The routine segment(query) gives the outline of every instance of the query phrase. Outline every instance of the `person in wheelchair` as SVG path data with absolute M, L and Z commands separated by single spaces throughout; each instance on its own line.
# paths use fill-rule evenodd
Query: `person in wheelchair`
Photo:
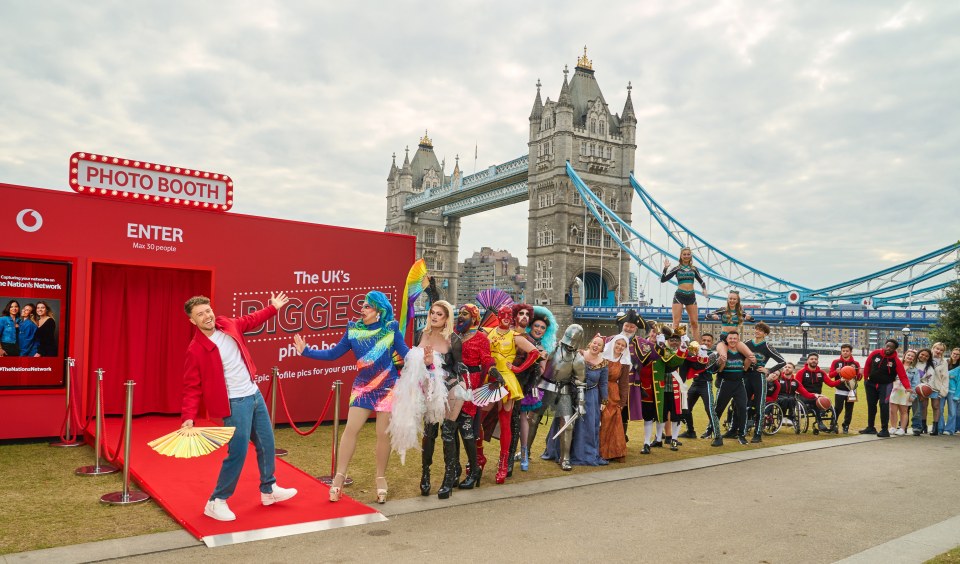
M 822 390 L 827 374 L 818 364 L 820 356 L 816 353 L 809 353 L 805 366 L 797 373 L 795 379 L 799 383 L 797 391 L 800 395 L 807 413 L 813 413 L 817 423 L 814 429 L 814 434 L 821 432 L 827 432 L 838 433 L 835 415 L 832 408 L 828 409 L 821 409 L 817 404 L 817 400 L 822 394 Z M 830 420 L 831 426 L 827 427 L 824 423 L 825 414 Z
M 778 401 L 780 389 L 779 371 L 768 376 L 765 380 L 765 394 L 761 419 L 759 423 L 761 431 L 765 434 L 771 435 L 776 433 L 780 428 L 783 423 L 783 409 Z M 735 415 L 735 411 L 734 406 L 730 406 L 727 411 L 726 419 L 723 425 L 728 429 L 732 427 Z M 751 419 L 752 415 L 749 415 L 746 423 L 747 429 L 756 423 Z
M 791 362 L 787 362 L 781 370 L 777 383 L 777 389 L 776 402 L 780 407 L 783 413 L 783 424 L 790 426 L 794 426 L 797 419 L 796 406 L 796 397 L 799 384 L 795 378 L 795 365 Z

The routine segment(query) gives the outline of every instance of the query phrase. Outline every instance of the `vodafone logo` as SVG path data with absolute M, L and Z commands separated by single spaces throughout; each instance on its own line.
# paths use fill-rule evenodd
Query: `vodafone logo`
M 20 211 L 16 217 L 16 221 L 19 228 L 24 231 L 30 233 L 38 231 L 42 227 L 43 219 L 41 215 L 38 211 L 28 208 Z

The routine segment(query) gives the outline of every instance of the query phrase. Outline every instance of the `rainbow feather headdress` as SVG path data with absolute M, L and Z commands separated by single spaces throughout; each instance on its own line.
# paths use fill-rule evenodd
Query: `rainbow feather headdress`
M 414 304 L 419 297 L 423 292 L 429 280 L 427 276 L 427 270 L 424 258 L 422 258 L 416 261 L 411 267 L 406 278 L 399 320 L 399 328 L 401 334 L 405 334 L 406 327 L 413 320 L 414 314 Z

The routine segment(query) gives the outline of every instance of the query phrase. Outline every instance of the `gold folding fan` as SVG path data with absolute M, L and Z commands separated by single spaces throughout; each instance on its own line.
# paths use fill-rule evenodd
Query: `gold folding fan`
M 155 451 L 162 455 L 180 458 L 191 458 L 206 455 L 216 450 L 228 442 L 234 434 L 235 427 L 191 427 L 189 428 L 182 428 L 149 442 L 148 445 Z

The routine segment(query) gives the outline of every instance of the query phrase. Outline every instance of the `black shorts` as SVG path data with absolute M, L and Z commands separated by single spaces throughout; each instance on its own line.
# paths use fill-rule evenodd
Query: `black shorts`
M 684 306 L 696 305 L 696 294 L 691 292 L 689 294 L 678 291 L 674 293 L 673 302 L 675 304 L 680 304 Z

